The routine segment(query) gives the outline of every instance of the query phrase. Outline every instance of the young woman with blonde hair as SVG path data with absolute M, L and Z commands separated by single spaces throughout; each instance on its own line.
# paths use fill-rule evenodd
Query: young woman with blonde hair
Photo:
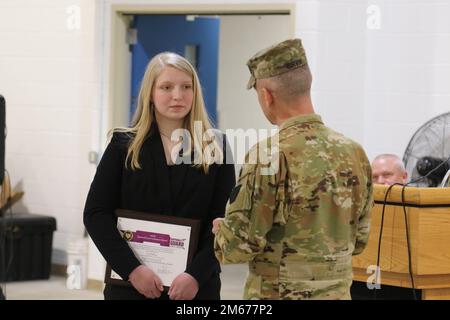
M 120 128 L 113 130 L 112 138 L 98 167 L 88 195 L 84 212 L 84 223 L 95 244 L 113 270 L 123 278 L 131 282 L 131 287 L 107 284 L 104 291 L 105 299 L 216 299 L 220 299 L 220 268 L 213 251 L 212 219 L 223 215 L 230 192 L 235 183 L 234 166 L 224 151 L 224 137 L 212 129 L 205 108 L 199 79 L 192 65 L 184 58 L 174 53 L 166 52 L 157 55 L 149 62 L 141 84 L 136 110 L 131 128 Z M 202 221 L 198 248 L 186 270 L 175 278 L 167 292 L 163 290 L 161 279 L 153 270 L 141 264 L 117 229 L 114 210 L 123 209 L 196 219 Z

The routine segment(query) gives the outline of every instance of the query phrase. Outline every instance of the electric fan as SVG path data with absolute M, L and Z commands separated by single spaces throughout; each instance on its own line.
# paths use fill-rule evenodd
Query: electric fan
M 421 187 L 438 187 L 450 168 L 450 112 L 439 115 L 422 125 L 412 137 L 404 153 L 403 160 L 410 181 L 415 181 L 429 174 L 426 178 L 411 184 L 411 185 Z

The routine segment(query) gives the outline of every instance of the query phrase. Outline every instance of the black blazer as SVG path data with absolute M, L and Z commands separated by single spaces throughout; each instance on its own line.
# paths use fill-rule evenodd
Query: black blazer
M 197 219 L 201 221 L 201 230 L 198 248 L 191 263 L 187 267 L 186 272 L 193 276 L 199 283 L 199 292 L 196 297 L 201 296 L 202 290 L 211 285 L 211 280 L 217 284 L 220 293 L 220 266 L 214 255 L 213 247 L 212 220 L 217 217 L 223 217 L 227 200 L 235 182 L 234 164 L 210 165 L 208 175 L 200 169 L 188 164 L 182 164 L 171 167 L 173 171 L 170 175 L 160 135 L 153 130 L 143 144 L 140 154 L 140 162 L 142 169 L 133 170 L 125 168 L 125 160 L 129 143 L 131 139 L 129 135 L 124 133 L 115 133 L 105 151 L 98 167 L 87 197 L 84 213 L 84 223 L 90 236 L 109 265 L 124 279 L 128 279 L 130 273 L 140 264 L 126 242 L 121 238 L 116 226 L 117 220 L 114 216 L 114 210 L 118 208 Z

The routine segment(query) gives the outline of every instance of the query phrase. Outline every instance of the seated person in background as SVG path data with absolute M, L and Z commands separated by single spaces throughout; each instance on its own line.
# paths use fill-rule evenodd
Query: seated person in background
M 374 184 L 392 185 L 396 183 L 406 184 L 408 176 L 403 163 L 399 157 L 393 154 L 383 154 L 376 156 L 372 163 L 372 180 Z M 406 288 L 386 285 L 382 284 L 380 289 L 368 289 L 366 282 L 353 281 L 351 288 L 351 295 L 353 300 L 359 300 L 374 299 L 374 290 L 377 290 L 376 295 L 376 299 L 395 300 L 408 300 L 415 299 L 411 288 Z M 416 290 L 416 295 L 419 300 L 421 296 L 421 290 Z
M 397 156 L 393 154 L 383 154 L 376 156 L 372 163 L 372 179 L 373 183 L 378 184 L 391 185 L 397 183 L 406 184 L 408 176 L 403 163 L 401 159 Z

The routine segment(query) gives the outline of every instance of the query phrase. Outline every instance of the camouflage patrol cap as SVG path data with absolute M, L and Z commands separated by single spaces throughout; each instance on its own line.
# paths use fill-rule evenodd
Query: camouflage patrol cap
M 251 75 L 250 79 L 247 85 L 247 89 L 251 89 L 256 84 L 256 79 L 267 78 L 275 76 L 296 68 L 306 65 L 307 63 L 306 55 L 300 39 L 290 39 L 292 40 L 287 40 L 260 51 L 247 61 L 247 65 L 250 71 Z

